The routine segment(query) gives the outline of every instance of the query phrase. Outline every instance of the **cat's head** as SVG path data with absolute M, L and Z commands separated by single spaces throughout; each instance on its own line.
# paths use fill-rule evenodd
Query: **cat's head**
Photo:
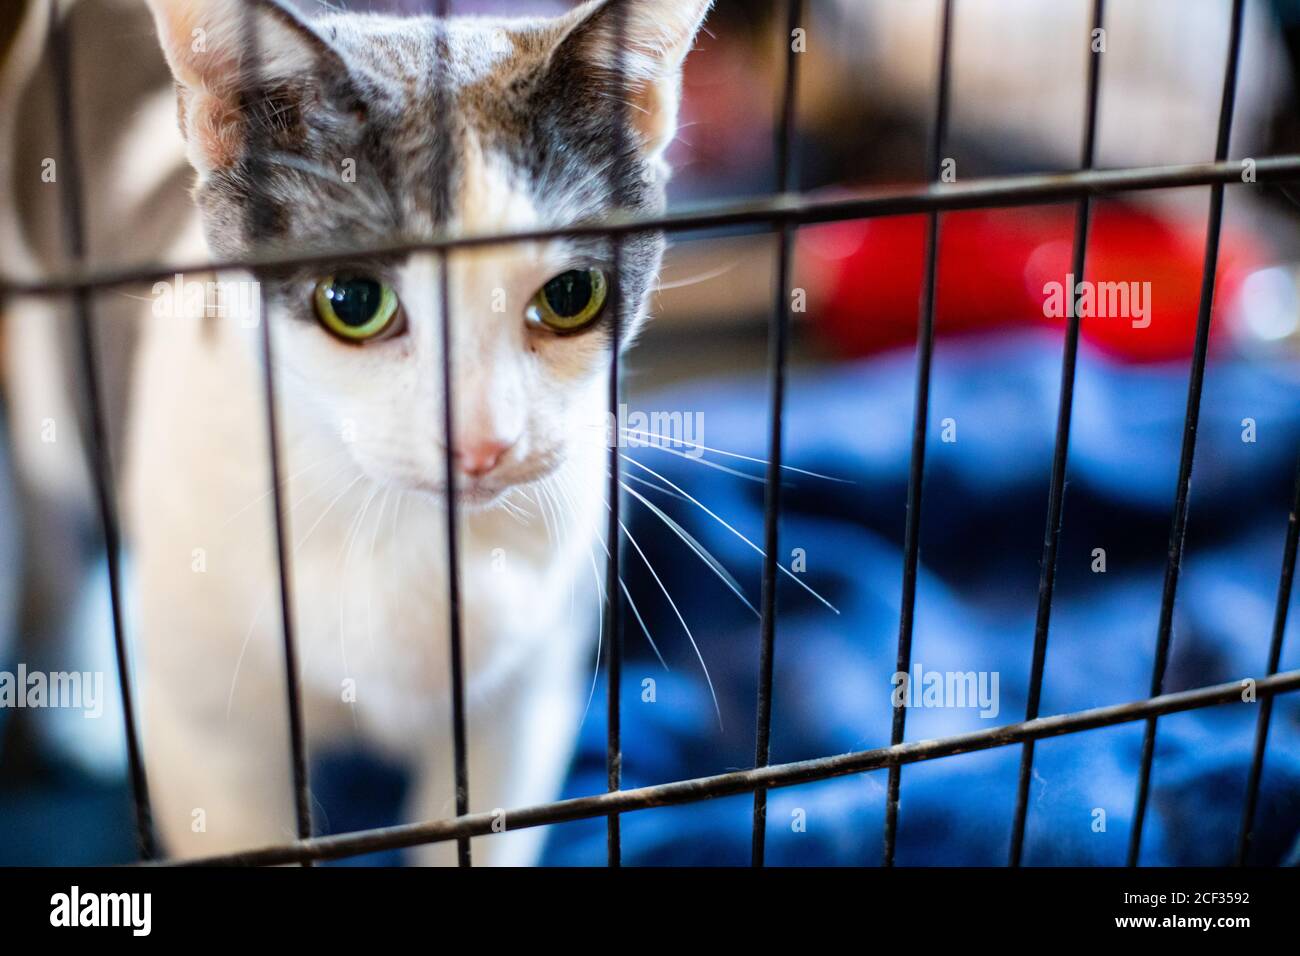
M 649 214 L 664 208 L 665 149 L 675 134 L 682 62 L 712 0 L 593 0 L 560 17 L 544 19 L 412 18 L 333 12 L 308 20 L 275 0 L 149 0 L 177 86 L 180 125 L 198 178 L 195 193 L 210 245 L 218 255 L 236 257 L 257 246 L 296 251 L 391 243 L 396 239 L 523 230 L 601 217 L 617 208 Z M 612 348 L 625 346 L 641 322 L 662 254 L 662 236 L 642 233 L 625 239 L 615 281 L 608 239 L 555 239 L 452 253 L 448 270 L 454 423 L 452 439 L 464 503 L 487 504 L 506 488 L 540 478 L 562 464 L 580 443 L 602 442 L 605 404 L 602 388 Z M 445 487 L 439 258 L 421 253 L 259 273 L 283 399 L 325 429 L 347 434 L 349 452 L 374 479 L 439 492 Z M 612 342 L 610 317 L 615 300 L 621 303 L 621 342 Z M 254 87 L 251 46 L 260 65 Z

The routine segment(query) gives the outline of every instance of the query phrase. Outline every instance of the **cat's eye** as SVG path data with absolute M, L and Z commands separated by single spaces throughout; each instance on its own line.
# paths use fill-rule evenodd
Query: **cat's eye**
M 561 333 L 576 332 L 590 325 L 600 316 L 607 297 L 607 281 L 603 272 L 595 268 L 568 270 L 551 279 L 536 292 L 525 311 L 525 318 L 530 324 Z
M 325 278 L 317 284 L 314 294 L 314 306 L 319 322 L 330 332 L 342 340 L 354 343 L 370 341 L 394 330 L 400 311 L 397 295 L 391 287 L 372 277 L 358 274 L 339 274 Z

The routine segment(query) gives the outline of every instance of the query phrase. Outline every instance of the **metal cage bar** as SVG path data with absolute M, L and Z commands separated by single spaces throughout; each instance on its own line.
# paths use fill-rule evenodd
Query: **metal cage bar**
M 610 863 L 620 862 L 619 813 L 748 792 L 754 795 L 754 862 L 762 862 L 766 790 L 885 768 L 890 771 L 885 834 L 885 864 L 893 863 L 902 765 L 1002 746 L 1023 745 L 1011 863 L 1018 863 L 1023 846 L 1025 777 L 1036 740 L 1143 720 L 1146 727 L 1129 863 L 1137 863 L 1159 716 L 1240 700 L 1241 680 L 1172 694 L 1162 694 L 1187 517 L 1188 493 L 1206 359 L 1225 186 L 1241 180 L 1240 165 L 1227 162 L 1245 0 L 1235 0 L 1214 162 L 1151 168 L 1092 170 L 1098 91 L 1097 55 L 1090 62 L 1083 170 L 1075 173 L 1005 177 L 954 184 L 938 182 L 948 110 L 953 0 L 944 0 L 930 181 L 926 186 L 833 199 L 810 198 L 789 190 L 795 80 L 793 50 L 788 54 L 778 151 L 779 196 L 648 216 L 616 213 L 600 221 L 484 235 L 443 235 L 358 249 L 254 250 L 231 260 L 198 263 L 178 271 L 248 270 L 419 252 L 438 254 L 443 320 L 443 424 L 446 429 L 447 505 L 457 817 L 313 838 L 292 610 L 292 581 L 282 503 L 270 322 L 260 321 L 269 446 L 299 841 L 196 861 L 250 864 L 301 863 L 455 839 L 467 864 L 471 837 L 493 833 L 496 816 L 469 813 L 453 471 L 448 255 L 455 250 L 566 236 L 606 237 L 613 243 L 616 281 L 621 240 L 639 232 L 746 226 L 780 229 L 777 287 L 769 337 L 770 452 L 765 503 L 764 609 L 755 768 L 629 790 L 620 789 L 622 752 L 618 731 L 619 648 L 606 651 L 610 675 L 609 792 L 515 810 L 506 815 L 506 830 L 604 816 L 610 821 Z M 775 618 L 775 547 L 780 514 L 779 483 L 791 237 L 798 225 L 918 213 L 929 214 L 925 279 L 918 317 L 917 378 L 909 482 L 899 646 L 900 670 L 908 664 L 915 600 L 924 445 L 933 341 L 940 214 L 944 211 L 1078 201 L 1073 262 L 1081 277 L 1086 256 L 1090 199 L 1119 193 L 1207 185 L 1212 188 L 1204 270 L 1151 695 L 1144 700 L 1043 718 L 1038 716 L 1064 484 L 1078 320 L 1067 329 L 1030 691 L 1031 705 L 1021 723 L 936 740 L 903 742 L 905 711 L 896 709 L 889 747 L 785 764 L 768 764 Z M 171 277 L 177 266 L 91 269 L 85 261 L 67 38 L 55 4 L 50 26 L 62 160 L 67 181 L 64 218 L 71 268 L 51 278 L 22 282 L 0 278 L 0 296 L 70 296 L 74 305 L 87 404 L 88 450 L 108 555 L 115 645 L 124 698 L 128 754 L 142 858 L 155 855 L 149 796 L 135 720 L 129 657 L 120 611 L 119 536 L 91 328 L 92 296 L 100 290 Z M 1238 845 L 1238 862 L 1245 860 L 1255 815 L 1274 695 L 1300 690 L 1300 671 L 1277 672 L 1296 565 L 1300 475 L 1287 532 L 1266 675 L 1255 680 L 1261 705 Z M 605 584 L 611 646 L 620 627 L 618 431 L 610 451 L 610 557 Z M 1255 168 L 1258 183 L 1300 181 L 1300 154 L 1259 159 Z M 616 416 L 621 388 L 617 294 L 608 398 Z M 245 23 L 255 82 L 260 67 L 253 15 Z M 786 0 L 788 24 L 796 24 L 802 0 Z M 1103 0 L 1094 0 L 1093 25 L 1101 23 Z M 249 230 L 255 240 L 262 234 L 255 212 Z M 444 83 L 435 82 L 435 99 L 445 94 Z M 444 18 L 448 0 L 434 0 Z
M 613 346 L 608 375 L 607 396 L 613 423 L 609 441 L 607 498 L 608 510 L 604 607 L 602 629 L 605 635 L 605 664 L 607 683 L 607 709 L 606 758 L 607 790 L 612 793 L 620 790 L 622 782 L 621 694 L 622 659 L 621 596 L 618 586 L 621 579 L 622 538 L 621 527 L 621 472 L 619 454 L 621 439 L 617 415 L 622 389 L 619 355 L 621 326 L 621 297 L 618 293 L 617 278 L 621 265 L 621 244 L 615 241 L 612 246 L 612 274 L 614 278 L 615 299 L 610 311 L 610 324 Z M 607 817 L 607 862 L 610 867 L 621 867 L 621 820 L 616 812 Z
M 605 617 L 601 626 L 605 636 L 605 665 L 607 681 L 607 709 L 606 757 L 607 789 L 611 793 L 620 790 L 622 783 L 621 695 L 622 659 L 621 595 L 618 587 L 621 577 L 622 538 L 621 525 L 621 472 L 619 454 L 621 439 L 617 415 L 622 393 L 621 364 L 619 359 L 622 310 L 617 280 L 622 262 L 621 244 L 616 241 L 612 245 L 611 273 L 614 278 L 615 299 L 610 310 L 610 326 L 613 345 L 608 375 L 607 395 L 612 425 L 609 441 L 607 499 L 608 511 L 604 608 Z M 607 862 L 610 867 L 620 867 L 622 859 L 621 820 L 616 812 L 607 817 Z
M 468 813 L 469 791 L 463 655 L 461 626 L 462 622 L 454 459 L 452 450 L 454 415 L 451 379 L 452 371 L 450 352 L 452 347 L 448 279 L 449 261 L 446 253 L 439 257 L 439 297 L 442 313 L 441 331 L 443 396 L 443 424 L 445 429 L 446 531 L 449 663 L 451 679 L 453 758 L 456 814 L 461 817 Z M 472 862 L 469 838 L 460 838 L 458 842 L 458 864 L 469 867 Z
M 698 802 L 708 799 L 813 782 L 902 765 L 1108 727 L 1149 717 L 1203 708 L 1241 700 L 1242 680 L 1211 686 L 953 736 L 819 758 L 570 799 L 509 811 L 504 816 L 507 831 L 604 816 L 612 812 L 625 812 Z M 273 846 L 185 862 L 189 865 L 280 865 L 304 858 L 329 859 L 454 839 L 462 835 L 487 835 L 501 819 L 490 812 L 467 816 L 315 838 L 305 843 Z M 1256 690 L 1261 697 L 1300 691 L 1300 669 L 1257 679 Z
M 1185 542 L 1191 474 L 1194 458 L 1216 277 L 1224 201 L 1224 185 L 1218 182 L 1212 186 L 1195 343 L 1189 380 L 1188 395 L 1166 571 L 1151 684 L 1151 697 L 1161 694 L 1170 650 L 1174 607 Z M 1235 102 L 1245 0 L 1233 0 L 1231 23 L 1215 152 L 1216 161 L 1227 161 Z M 1136 866 L 1139 858 L 1145 814 L 1149 796 L 1157 723 L 1154 716 L 1147 721 L 1144 733 L 1133 824 L 1130 832 L 1127 865 Z
M 82 431 L 88 454 L 92 482 L 105 548 L 115 660 L 122 697 L 123 719 L 138 849 L 141 859 L 152 860 L 157 854 L 149 789 L 136 718 L 135 689 L 123 618 L 120 563 L 121 535 L 104 412 L 100 395 L 98 365 L 93 328 L 93 288 L 81 288 L 72 295 L 78 358 L 82 380 Z M 80 264 L 86 256 L 81 168 L 72 102 L 71 55 L 67 25 L 60 16 L 59 3 L 51 3 L 47 39 L 53 64 L 58 156 L 65 187 L 62 191 L 62 224 L 66 250 L 72 262 Z
M 607 383 L 608 424 L 609 428 L 606 549 L 607 555 L 604 602 L 604 630 L 606 681 L 606 754 L 607 792 L 618 792 L 622 786 L 622 730 L 621 697 L 623 657 L 622 599 L 620 591 L 622 547 L 621 431 L 619 413 L 623 390 L 621 358 L 624 319 L 621 283 L 623 260 L 622 237 L 611 236 L 611 284 L 615 293 L 609 313 L 611 350 Z M 629 169 L 631 143 L 626 134 L 628 90 L 626 55 L 627 5 L 615 4 L 608 8 L 613 33 L 613 78 L 616 93 L 610 100 L 610 132 L 615 159 L 608 171 L 614 195 L 619 198 Z M 607 816 L 607 866 L 622 867 L 621 818 L 616 811 Z
M 0 293 L 9 296 L 51 297 L 70 294 L 80 289 L 105 289 L 167 280 L 176 273 L 324 265 L 342 259 L 371 259 L 456 249 L 468 249 L 558 238 L 609 237 L 656 231 L 672 233 L 729 227 L 765 227 L 786 224 L 801 226 L 922 213 L 1039 205 L 1134 192 L 1242 183 L 1242 167 L 1238 162 L 1210 162 L 1164 166 L 990 177 L 961 182 L 873 190 L 847 197 L 829 198 L 790 194 L 770 198 L 708 203 L 654 216 L 611 215 L 598 220 L 502 232 L 443 234 L 425 239 L 403 239 L 389 243 L 316 248 L 306 252 L 271 252 L 179 264 L 77 269 L 49 278 L 26 280 L 0 276 Z M 1255 184 L 1278 184 L 1300 181 L 1300 153 L 1258 158 L 1255 164 Z
M 1298 545 L 1300 545 L 1300 466 L 1298 466 L 1295 489 L 1289 515 L 1276 603 L 1272 637 L 1270 644 L 1266 673 L 1270 676 L 1278 672 L 1296 570 Z M 1272 696 L 1261 699 L 1251 766 L 1249 772 L 1235 861 L 1238 866 L 1245 865 L 1251 842 L 1273 705 Z
M 919 557 L 921 505 L 933 346 L 940 231 L 940 212 L 934 209 L 928 216 L 923 286 L 920 302 L 916 350 L 916 381 L 904 537 L 904 556 L 896 673 L 908 674 L 910 663 Z M 949 111 L 953 9 L 954 0 L 943 0 L 940 30 L 939 65 L 935 96 L 935 109 L 927 171 L 931 184 L 940 182 Z M 883 843 L 883 865 L 892 866 L 894 862 L 901 781 L 901 765 L 890 766 L 888 778 Z M 901 745 L 905 734 L 906 705 L 902 701 L 892 710 L 891 745 Z
M 769 764 L 776 618 L 777 556 L 782 460 L 783 417 L 789 332 L 791 318 L 790 279 L 794 225 L 779 225 L 773 307 L 768 334 L 769 444 L 764 497 L 764 546 L 761 591 L 761 638 L 756 712 L 755 768 Z M 788 193 L 792 185 L 792 150 L 795 131 L 798 54 L 793 40 L 803 16 L 803 0 L 786 0 L 785 68 L 776 141 L 776 184 L 778 193 Z M 766 790 L 758 789 L 754 791 L 751 851 L 751 865 L 763 866 L 765 853 Z
M 451 697 L 452 756 L 456 814 L 462 818 L 469 813 L 468 736 L 465 699 L 464 665 L 454 442 L 454 412 L 451 313 L 449 282 L 450 250 L 442 250 L 439 256 L 437 294 L 441 312 L 440 332 L 444 445 L 445 503 L 448 615 L 447 619 Z M 436 154 L 435 181 L 430 184 L 435 209 L 439 207 L 438 195 L 453 176 L 454 150 L 450 147 L 445 118 L 451 106 L 450 83 L 445 71 L 449 42 L 444 25 L 449 13 L 449 0 L 435 0 L 436 29 L 433 86 L 433 118 L 435 143 L 443 144 Z M 460 867 L 472 866 L 470 838 L 464 836 L 457 839 L 457 860 Z
M 1081 309 L 1076 305 L 1067 321 L 1063 352 L 1057 423 L 1050 481 L 1048 506 L 1026 714 L 1027 721 L 1037 717 L 1039 712 L 1057 564 L 1077 362 Z M 1089 54 L 1086 85 L 1086 100 L 1081 169 L 1086 171 L 1094 166 L 1099 103 L 1101 48 L 1097 41 L 1103 30 L 1105 0 L 1093 0 L 1088 42 Z M 1009 862 L 1013 867 L 1021 864 L 1028 807 L 1028 796 L 1034 757 L 1034 743 L 1031 739 L 1024 745 L 1019 771 Z M 1084 281 L 1092 200 L 1086 196 L 1080 200 L 1077 208 L 1070 274 L 1076 282 Z
M 441 310 L 442 385 L 446 496 L 445 502 L 448 616 L 448 633 L 455 802 L 457 816 L 463 816 L 469 813 L 468 739 L 465 699 L 462 622 L 457 513 L 453 443 L 454 426 L 452 345 L 448 272 L 450 264 L 448 253 L 439 255 L 438 294 Z M 459 838 L 457 850 L 458 864 L 464 868 L 473 864 L 469 838 Z
M 313 830 L 309 771 L 294 615 L 291 551 L 287 545 L 287 518 L 283 498 L 283 472 L 279 442 L 279 418 L 276 399 L 273 347 L 269 316 L 262 310 L 257 317 L 261 347 L 263 399 L 271 487 L 278 593 L 285 665 L 286 698 L 296 831 L 299 841 L 310 838 Z M 248 56 L 247 74 L 241 77 L 244 87 L 242 94 L 246 102 L 261 102 L 266 91 L 262 84 L 262 60 L 256 8 L 249 4 L 243 9 L 242 37 Z M 250 146 L 246 160 L 248 181 L 254 187 L 263 174 L 262 145 L 265 132 L 259 123 L 251 123 L 249 131 Z M 269 210 L 253 202 L 244 225 L 249 244 L 256 248 L 267 235 Z

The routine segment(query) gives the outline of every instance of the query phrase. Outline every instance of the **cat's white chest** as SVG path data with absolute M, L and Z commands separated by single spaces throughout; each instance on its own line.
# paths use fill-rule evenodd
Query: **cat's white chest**
M 445 504 L 434 498 L 370 488 L 349 496 L 355 500 L 323 535 L 320 530 L 295 557 L 296 610 L 305 683 L 320 701 L 336 700 L 333 716 L 386 746 L 400 751 L 448 720 L 450 702 L 450 620 Z M 594 627 L 591 513 L 564 513 L 568 528 L 558 529 L 552 510 L 545 521 L 537 499 L 516 495 L 521 513 L 469 514 L 462 520 L 459 553 L 461 634 L 467 704 L 471 712 L 489 712 L 497 698 L 525 679 L 540 656 L 584 643 Z
M 196 321 L 151 325 L 139 363 L 129 493 L 129 524 L 138 572 L 139 635 L 143 663 L 165 694 L 184 687 L 184 704 L 217 726 L 233 712 L 284 699 L 284 659 L 261 380 L 245 343 L 223 330 L 210 342 Z M 327 742 L 353 737 L 397 752 L 417 750 L 446 732 L 450 711 L 450 661 L 445 502 L 427 494 L 378 486 L 359 472 L 336 435 L 307 432 L 290 412 L 282 417 L 281 467 L 294 627 L 310 736 Z M 566 488 L 541 502 L 536 490 L 511 495 L 513 509 L 463 513 L 460 525 L 461 624 L 467 706 L 490 714 L 503 697 L 527 691 L 532 674 L 548 658 L 585 659 L 596 628 L 595 571 L 605 561 L 596 526 L 603 513 L 601 448 L 563 465 Z

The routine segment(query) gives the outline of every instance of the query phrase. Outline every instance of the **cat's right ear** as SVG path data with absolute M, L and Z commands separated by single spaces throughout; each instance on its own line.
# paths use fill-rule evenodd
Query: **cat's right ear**
M 589 0 L 562 19 L 564 32 L 551 60 L 561 71 L 575 68 L 582 81 L 595 81 L 596 89 L 568 80 L 569 87 L 585 88 L 586 94 L 626 105 L 629 121 L 640 137 L 642 151 L 657 162 L 676 133 L 683 63 L 714 0 Z
M 147 0 L 156 22 L 161 46 L 177 84 L 179 121 L 191 162 L 201 175 L 233 167 L 242 155 L 257 111 L 248 107 L 247 94 L 255 82 L 260 90 L 304 97 L 326 61 L 338 59 L 335 53 L 311 27 L 275 0 Z M 255 30 L 257 54 L 256 77 L 248 39 Z

